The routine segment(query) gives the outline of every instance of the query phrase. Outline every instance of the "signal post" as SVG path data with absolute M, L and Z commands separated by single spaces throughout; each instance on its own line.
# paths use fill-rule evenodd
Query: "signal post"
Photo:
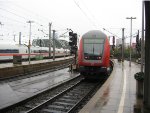
M 75 55 L 75 57 L 73 65 L 74 68 L 73 69 L 71 64 L 71 71 L 72 69 L 75 70 L 77 69 L 77 61 L 76 63 L 77 57 L 77 49 L 78 51 L 77 44 L 77 33 L 73 33 L 73 31 L 71 32 L 69 32 L 69 41 L 70 51 L 70 55 Z

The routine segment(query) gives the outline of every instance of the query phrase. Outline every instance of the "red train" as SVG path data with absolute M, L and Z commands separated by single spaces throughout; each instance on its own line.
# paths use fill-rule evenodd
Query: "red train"
M 101 73 L 106 74 L 108 75 L 110 68 L 110 46 L 109 41 L 106 35 L 102 32 L 98 30 L 93 30 L 84 34 L 81 38 L 79 47 L 78 56 L 78 61 L 80 73 L 86 77 L 90 77 L 95 78 L 99 77 Z

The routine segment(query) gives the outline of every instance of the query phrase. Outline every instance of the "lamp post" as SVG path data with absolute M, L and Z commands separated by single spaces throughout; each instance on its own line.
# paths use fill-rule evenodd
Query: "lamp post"
M 52 23 L 49 23 L 49 58 L 51 58 L 51 31 Z
M 0 23 L 1 29 L 4 24 L 2 24 L 1 20 Z M 3 35 L 3 34 L 2 33 L 2 35 Z
M 124 38 L 125 40 L 124 35 L 124 29 L 126 28 L 122 28 L 122 62 L 124 62 Z
M 130 19 L 131 20 L 131 24 L 130 35 L 130 60 L 129 65 L 131 68 L 131 49 L 132 37 L 132 20 L 137 18 L 135 17 L 128 17 L 125 19 Z
M 141 38 L 142 36 L 141 47 L 141 72 L 144 72 L 144 64 L 143 66 L 144 62 L 144 57 L 145 53 L 144 44 L 144 1 L 142 1 L 142 31 L 141 36 L 142 34 Z
M 53 60 L 55 60 L 55 32 L 57 31 L 53 30 Z
M 30 24 L 29 33 L 29 38 L 28 49 L 28 53 L 29 63 L 30 65 L 30 59 L 31 61 L 30 57 L 31 51 L 30 52 L 31 48 L 31 23 L 33 23 L 33 21 L 28 21 L 26 22 Z

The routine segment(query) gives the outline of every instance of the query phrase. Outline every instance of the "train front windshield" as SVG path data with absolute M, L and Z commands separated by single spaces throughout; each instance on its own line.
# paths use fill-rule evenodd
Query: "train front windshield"
M 89 60 L 98 60 L 102 59 L 103 50 L 104 46 L 104 41 L 106 40 L 102 39 L 96 39 L 86 38 L 88 39 L 84 39 L 83 46 L 84 44 L 84 59 Z

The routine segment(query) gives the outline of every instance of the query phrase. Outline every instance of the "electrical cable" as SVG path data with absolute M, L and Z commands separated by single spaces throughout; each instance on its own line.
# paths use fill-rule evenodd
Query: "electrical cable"
M 13 12 L 11 11 L 5 10 L 7 9 L 0 8 L 0 9 L 4 11 L 12 14 L 18 17 L 25 19 L 26 20 L 30 20 L 26 18 Z M 40 23 L 36 22 L 35 21 L 36 24 L 41 25 Z M 12 10 L 12 9 L 11 8 L 11 10 Z M 22 21 L 22 23 L 23 23 L 23 22 Z
M 75 0 L 73 0 L 75 4 L 80 10 L 84 15 L 85 16 L 86 16 L 89 22 L 96 28 L 98 27 L 95 25 L 95 24 L 88 16 L 85 12 Z
M 12 21 L 18 22 L 19 23 L 24 24 L 26 23 L 15 19 L 14 19 L 4 16 L 0 14 L 1 17 Z
M 94 19 L 97 24 L 97 20 L 93 14 L 89 9 L 83 0 L 81 0 L 82 3 L 87 10 L 87 13 L 88 11 L 91 16 L 89 16 L 93 18 L 93 21 Z M 99 25 L 100 27 L 100 24 Z
M 5 9 L 1 8 L 0 9 L 1 10 L 3 10 L 4 11 L 12 14 L 23 19 L 28 20 L 28 19 L 24 17 L 14 13 Z
M 33 15 L 40 17 L 44 17 L 40 19 L 46 19 L 44 20 L 49 22 L 50 19 L 47 18 L 38 14 L 37 14 L 30 10 L 20 6 L 14 3 L 13 3 L 15 6 L 27 12 L 27 13 L 31 13 L 32 15 L 35 14 Z

